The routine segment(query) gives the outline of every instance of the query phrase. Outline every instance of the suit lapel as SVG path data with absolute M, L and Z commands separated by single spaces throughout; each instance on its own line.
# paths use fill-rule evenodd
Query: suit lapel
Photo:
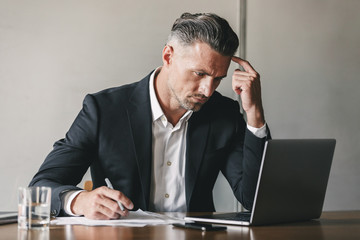
M 136 159 L 138 166 L 141 185 L 144 198 L 143 206 L 146 211 L 149 207 L 151 177 L 152 159 L 152 117 L 149 90 L 149 80 L 150 74 L 140 82 L 129 99 L 128 115 L 131 128 L 134 146 L 136 154 Z M 195 112 L 189 120 L 187 135 L 187 140 L 185 180 L 186 201 L 188 209 L 192 194 L 195 186 L 197 174 L 202 161 L 206 145 L 210 123 L 204 108 L 198 112 Z
M 193 114 L 189 121 L 187 136 L 186 164 L 185 178 L 186 194 L 186 199 L 188 210 L 192 194 L 195 186 L 197 174 L 202 161 L 206 145 L 209 129 L 209 120 L 206 116 L 206 114 L 200 114 L 201 111 Z
M 129 100 L 130 104 L 128 108 L 128 115 L 132 133 L 134 146 L 136 154 L 136 161 L 137 161 L 142 191 L 144 198 L 143 206 L 144 210 L 147 210 L 149 206 L 150 186 L 152 154 L 152 118 L 150 101 L 149 92 L 149 76 L 148 76 L 141 80 L 131 96 Z

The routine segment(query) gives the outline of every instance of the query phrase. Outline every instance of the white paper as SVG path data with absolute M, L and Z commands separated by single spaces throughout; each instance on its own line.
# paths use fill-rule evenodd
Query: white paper
M 178 223 L 184 223 L 185 221 L 184 219 L 171 217 L 162 214 L 150 212 L 143 211 L 140 209 L 136 211 L 130 211 L 128 217 L 121 217 L 120 219 L 112 220 L 96 220 L 88 219 L 84 217 L 58 217 L 54 220 L 51 221 L 51 224 L 58 225 L 76 225 L 99 226 L 123 226 L 142 227 L 148 225 L 160 225 Z

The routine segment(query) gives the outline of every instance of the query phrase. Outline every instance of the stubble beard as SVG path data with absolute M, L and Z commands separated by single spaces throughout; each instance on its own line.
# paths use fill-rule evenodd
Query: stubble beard
M 192 97 L 191 96 L 187 96 L 189 97 L 187 98 L 182 101 L 178 99 L 179 102 L 181 106 L 182 107 L 187 110 L 191 110 L 195 112 L 199 111 L 201 108 L 203 104 L 201 103 L 199 103 L 195 102 L 195 103 L 190 101 L 188 98 Z
M 170 86 L 169 87 L 174 98 L 176 99 L 180 106 L 186 110 L 191 110 L 195 112 L 199 111 L 203 105 L 203 103 L 198 102 L 194 102 L 189 99 L 194 96 L 199 96 L 195 94 L 193 95 L 187 96 L 186 98 L 182 100 L 176 93 L 174 89 Z

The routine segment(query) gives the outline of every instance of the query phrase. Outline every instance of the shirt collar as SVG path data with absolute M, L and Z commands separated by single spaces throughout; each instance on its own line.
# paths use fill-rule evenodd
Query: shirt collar
M 156 75 L 160 72 L 161 68 L 162 67 L 159 67 L 151 74 L 149 84 L 150 101 L 151 105 L 152 115 L 153 122 L 160 118 L 160 117 L 164 115 L 164 114 L 157 99 L 154 86 L 154 80 Z
M 161 67 L 157 67 L 154 72 L 151 74 L 149 82 L 149 89 L 151 108 L 152 112 L 152 116 L 153 122 L 154 122 L 163 116 L 165 116 L 165 114 L 163 112 L 156 96 L 155 90 L 154 83 L 155 78 L 161 70 Z M 191 116 L 193 112 L 192 110 L 188 110 L 181 118 L 180 121 L 184 121 L 182 120 L 188 121 L 188 120 Z

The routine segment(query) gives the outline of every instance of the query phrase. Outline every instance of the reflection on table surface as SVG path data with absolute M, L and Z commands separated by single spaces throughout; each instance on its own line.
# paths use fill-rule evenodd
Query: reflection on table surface
M 198 230 L 177 228 L 170 225 L 151 226 L 141 227 L 121 227 L 99 226 L 95 227 L 76 225 L 71 225 L 61 226 L 51 225 L 48 231 L 32 230 L 17 230 L 17 224 L 0 225 L 0 239 L 9 239 L 28 240 L 37 239 L 41 240 L 54 239 L 82 239 L 86 240 L 101 239 L 157 239 L 155 240 L 168 239 L 184 240 L 191 239 L 249 239 L 253 240 L 266 239 L 289 239 L 293 240 L 300 239 L 321 239 L 352 239 L 356 240 L 360 239 L 360 211 L 343 212 L 325 212 L 322 216 L 320 220 L 315 220 L 297 223 L 283 224 L 268 226 L 243 227 L 237 226 L 229 226 L 226 231 L 203 232 Z

